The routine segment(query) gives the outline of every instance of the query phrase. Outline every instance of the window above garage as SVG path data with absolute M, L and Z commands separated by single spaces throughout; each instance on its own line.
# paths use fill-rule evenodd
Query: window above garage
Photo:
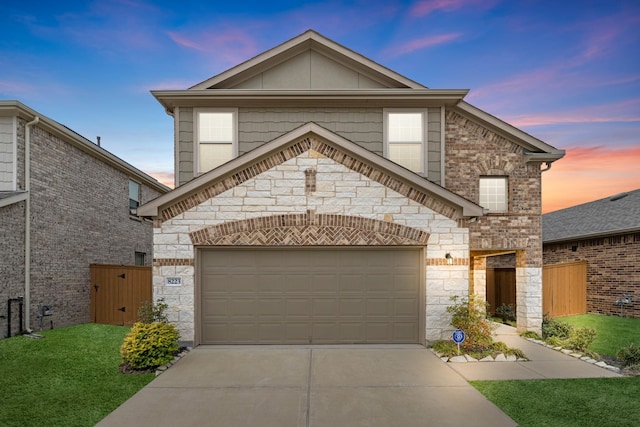
M 195 135 L 196 139 L 195 162 L 197 166 L 197 174 L 201 174 L 213 169 L 229 161 L 237 156 L 237 109 L 198 109 L 195 115 Z
M 424 174 L 426 169 L 426 149 L 425 151 L 426 131 L 425 120 L 427 113 L 425 110 L 399 110 L 385 109 L 384 114 L 384 128 L 385 140 L 384 153 L 387 158 L 410 170 L 419 174 Z

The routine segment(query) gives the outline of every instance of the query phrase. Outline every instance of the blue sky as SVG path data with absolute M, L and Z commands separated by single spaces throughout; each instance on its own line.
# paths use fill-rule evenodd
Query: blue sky
M 327 37 L 430 88 L 471 88 L 467 101 L 558 148 L 567 150 L 567 156 L 543 174 L 543 209 L 550 211 L 640 187 L 640 0 L 589 1 L 527 0 L 324 1 L 312 2 L 272 1 L 268 2 L 103 0 L 42 2 L 26 0 L 3 5 L 0 17 L 0 99 L 16 99 L 94 141 L 99 134 L 104 148 L 164 182 L 173 182 L 173 121 L 148 91 L 155 89 L 185 89 L 312 28 Z

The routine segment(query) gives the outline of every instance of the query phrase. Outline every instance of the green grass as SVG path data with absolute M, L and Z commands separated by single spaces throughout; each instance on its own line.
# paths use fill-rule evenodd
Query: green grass
M 41 332 L 43 339 L 16 337 L 0 340 L 0 388 L 2 395 L 0 406 L 0 426 L 92 426 L 111 412 L 154 378 L 154 374 L 122 375 L 118 369 L 121 360 L 119 349 L 129 328 L 109 325 L 85 324 L 76 326 Z
M 640 319 L 634 318 L 626 318 L 593 314 L 580 315 L 565 317 L 558 319 L 578 327 L 591 327 L 597 330 L 597 337 L 588 349 L 597 353 L 614 357 L 619 349 L 633 343 L 640 346 Z
M 580 427 L 614 427 L 637 426 L 640 419 L 640 377 L 624 377 L 618 378 L 552 380 L 486 381 L 475 381 L 470 383 L 521 426 L 526 427 L 544 426 L 565 427 L 573 426 Z

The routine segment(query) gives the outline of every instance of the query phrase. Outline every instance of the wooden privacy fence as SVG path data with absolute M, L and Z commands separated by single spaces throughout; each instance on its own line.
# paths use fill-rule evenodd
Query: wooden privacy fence
M 137 321 L 137 313 L 140 306 L 146 301 L 152 301 L 152 276 L 151 267 L 143 266 L 128 266 L 92 264 L 90 267 L 91 275 L 91 321 L 95 323 L 119 325 L 131 325 Z
M 583 314 L 587 312 L 587 261 L 582 261 L 552 265 L 547 265 L 543 267 L 543 313 L 555 317 Z

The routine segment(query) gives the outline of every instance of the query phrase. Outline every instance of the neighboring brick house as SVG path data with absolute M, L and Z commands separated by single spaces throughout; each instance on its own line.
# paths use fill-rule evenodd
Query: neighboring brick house
M 640 318 L 640 189 L 627 192 L 549 213 L 543 215 L 543 256 L 545 266 L 580 261 L 587 261 L 587 312 L 618 316 L 622 311 L 626 315 Z M 626 294 L 631 296 L 630 304 L 616 305 L 616 301 L 623 299 Z
M 0 337 L 16 334 L 23 328 L 38 329 L 38 313 L 42 304 L 51 306 L 53 315 L 47 319 L 47 326 L 52 321 L 56 327 L 88 322 L 90 310 L 90 264 L 150 264 L 152 257 L 152 223 L 135 215 L 131 208 L 167 192 L 169 188 L 62 125 L 48 118 L 17 101 L 0 101 L 0 242 Z M 25 305 L 24 325 L 20 325 L 18 317 L 20 297 Z M 7 316 L 9 299 L 13 299 L 11 320 Z M 30 257 L 25 259 L 25 246 L 30 246 Z M 28 227 L 25 219 L 29 208 L 31 220 Z
M 517 255 L 518 328 L 539 330 L 541 323 L 541 166 L 563 157 L 564 153 L 463 101 L 468 90 L 430 89 L 392 71 L 312 31 L 307 32 L 187 90 L 152 91 L 175 121 L 176 189 L 141 207 L 140 214 L 154 218 L 154 298 L 164 297 L 184 339 L 200 344 L 231 343 L 423 343 L 447 336 L 451 330 L 447 308 L 453 295 L 485 294 L 485 257 L 509 252 Z

